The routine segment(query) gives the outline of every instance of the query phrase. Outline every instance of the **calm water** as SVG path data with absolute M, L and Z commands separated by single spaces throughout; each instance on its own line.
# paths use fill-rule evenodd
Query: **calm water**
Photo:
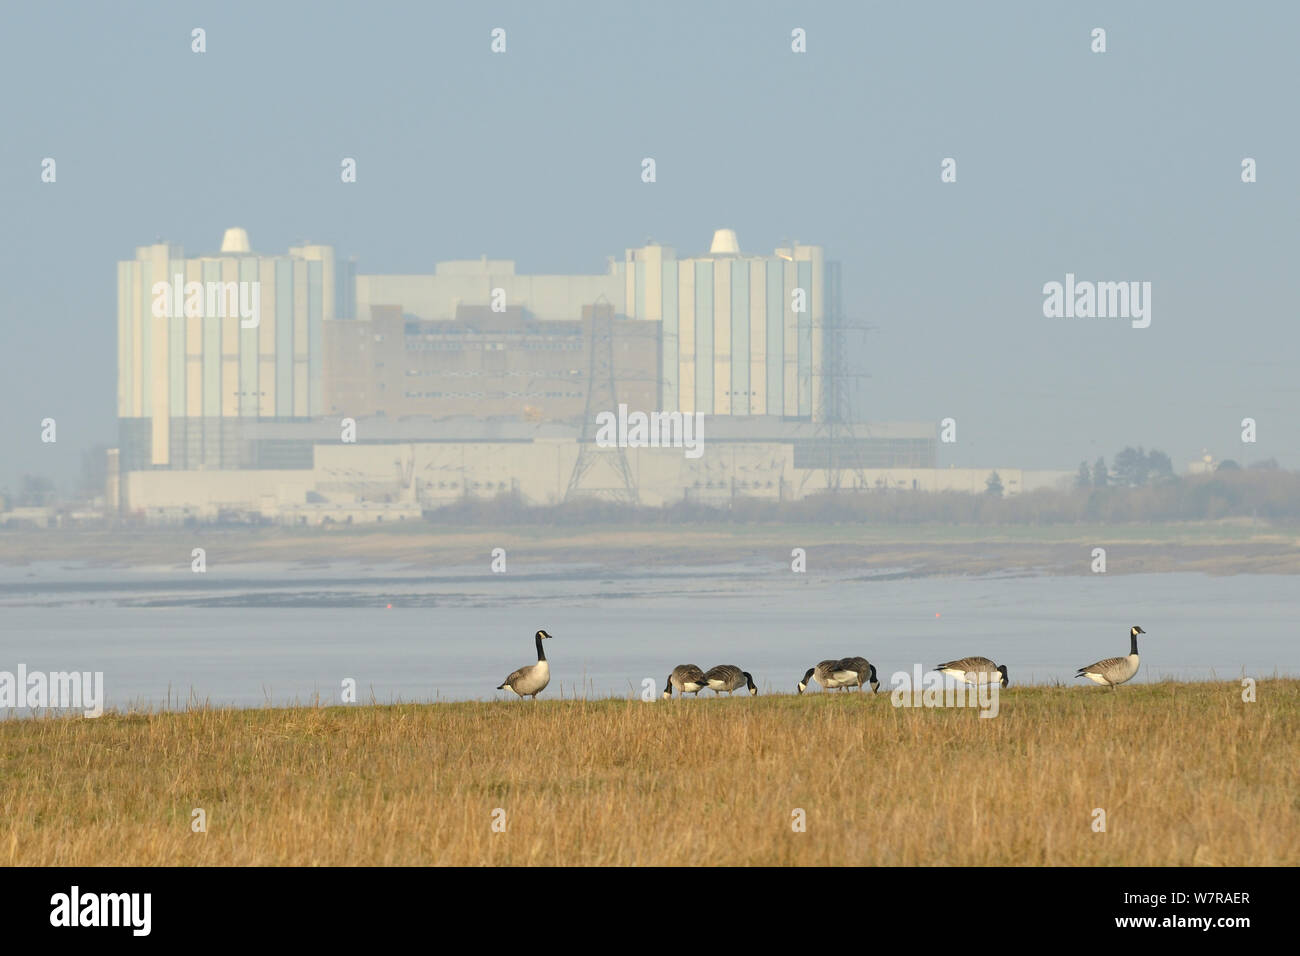
M 628 695 L 648 676 L 661 690 L 666 673 L 677 663 L 734 663 L 752 672 L 761 691 L 790 692 L 805 669 L 823 658 L 861 654 L 875 663 L 885 683 L 892 672 L 975 653 L 1009 664 L 1012 682 L 1074 682 L 1073 670 L 1100 658 L 1127 653 L 1129 624 L 1146 628 L 1139 681 L 1300 675 L 1300 590 L 1294 577 L 1261 575 L 1213 577 L 1192 574 L 966 578 L 793 574 L 787 568 L 747 566 L 621 574 L 575 566 L 547 573 L 451 574 L 337 562 L 322 566 L 252 565 L 199 575 L 172 569 L 112 570 L 44 565 L 0 568 L 0 671 L 103 670 L 108 706 L 163 706 L 193 697 L 217 705 L 258 706 L 321 699 L 337 703 L 342 678 L 356 678 L 361 700 L 492 699 L 506 673 L 535 659 L 532 636 L 539 627 L 549 630 L 552 683 L 543 696 Z

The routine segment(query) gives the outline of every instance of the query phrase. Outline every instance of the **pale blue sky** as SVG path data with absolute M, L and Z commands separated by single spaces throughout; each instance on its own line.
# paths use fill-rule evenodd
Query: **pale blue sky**
M 821 244 L 842 264 L 849 313 L 878 327 L 865 357 L 862 402 L 872 420 L 958 420 L 958 445 L 941 447 L 941 464 L 1069 468 L 1130 443 L 1164 448 L 1180 468 L 1205 445 L 1221 456 L 1300 465 L 1296 268 L 1300 196 L 1297 188 L 1300 6 L 1289 3 L 720 3 L 683 2 L 466 4 L 146 3 L 4 6 L 0 43 L 4 133 L 0 138 L 0 449 L 0 489 L 31 471 L 73 480 L 82 448 L 115 440 L 115 263 L 161 235 L 196 253 L 214 250 L 225 226 L 246 226 L 258 251 L 279 252 L 300 239 L 334 243 L 366 272 L 428 272 L 436 260 L 481 255 L 516 259 L 522 272 L 592 272 L 648 237 L 698 253 L 718 226 L 735 227 L 745 250 L 768 251 L 785 237 Z M 1143 331 L 1119 321 L 1044 319 L 1041 286 L 1070 272 L 1083 279 L 1152 281 L 1153 322 Z M 1247 415 L 1259 420 L 1259 444 L 1243 450 L 1238 422 Z M 339 183 L 341 157 L 358 158 L 359 184 Z M 508 54 L 488 53 L 490 29 L 508 30 Z M 59 444 L 40 444 L 39 421 L 58 419 Z M 39 182 L 41 157 L 57 158 L 58 184 Z M 191 27 L 207 28 L 208 53 L 189 52 Z M 1259 161 L 1259 183 L 1240 183 L 1242 157 Z M 640 183 L 641 157 L 657 158 L 658 183 Z M 940 184 L 939 162 L 955 156 L 959 182 Z M 808 30 L 808 53 L 790 53 L 790 29 Z M 1089 32 L 1106 27 L 1109 52 L 1091 54 Z

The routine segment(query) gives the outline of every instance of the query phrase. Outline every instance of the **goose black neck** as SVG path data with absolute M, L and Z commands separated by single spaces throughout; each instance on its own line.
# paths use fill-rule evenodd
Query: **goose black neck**
M 546 659 L 543 647 L 542 638 L 539 633 L 535 640 L 537 651 L 538 661 L 545 661 Z
M 1136 632 L 1131 632 L 1131 654 L 1136 655 L 1138 654 L 1138 637 Z

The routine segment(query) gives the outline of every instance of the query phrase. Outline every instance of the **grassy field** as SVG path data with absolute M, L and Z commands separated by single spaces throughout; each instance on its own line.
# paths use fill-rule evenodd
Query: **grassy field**
M 1238 683 L 1130 685 L 1111 692 L 1098 688 L 1024 687 L 1003 691 L 998 718 L 981 719 L 973 709 L 895 709 L 887 693 L 784 695 L 661 702 L 556 700 L 105 715 L 99 719 L 49 718 L 0 720 L 0 860 L 11 865 L 201 864 L 733 864 L 1294 865 L 1300 862 L 1300 680 L 1260 682 L 1255 703 L 1244 703 Z M 193 809 L 206 811 L 207 833 L 192 832 Z M 1107 812 L 1105 833 L 1092 830 L 1097 807 Z M 806 814 L 806 833 L 792 829 L 796 807 Z M 504 811 L 505 832 L 492 831 L 496 809 Z

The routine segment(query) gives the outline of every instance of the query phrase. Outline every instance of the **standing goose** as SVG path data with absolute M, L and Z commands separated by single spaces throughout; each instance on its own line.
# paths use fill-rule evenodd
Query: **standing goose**
M 539 630 L 535 636 L 536 647 L 538 658 L 537 663 L 519 668 L 510 674 L 497 689 L 504 689 L 508 687 L 520 697 L 530 696 L 534 699 L 549 683 L 549 665 L 544 652 L 542 643 L 543 639 L 551 639 L 551 635 L 544 630 Z
M 842 659 L 835 663 L 832 670 L 831 677 L 845 687 L 857 686 L 861 691 L 866 684 L 870 683 L 875 693 L 879 693 L 879 683 L 875 666 L 863 657 L 857 656 Z
M 844 686 L 845 681 L 836 678 L 833 673 L 837 668 L 840 662 L 835 659 L 821 661 L 814 668 L 809 668 L 797 685 L 797 690 L 800 695 L 805 692 L 811 680 L 815 679 L 825 690 L 838 689 Z
M 979 684 L 1000 682 L 1004 688 L 1010 684 L 1006 665 L 998 665 L 993 661 L 983 656 L 972 656 L 936 665 L 935 670 L 969 684 Z
M 1139 666 L 1137 635 L 1146 633 L 1140 626 L 1133 626 L 1130 631 L 1131 643 L 1131 652 L 1125 657 L 1117 657 L 1105 659 L 1079 669 L 1075 677 L 1085 677 L 1098 684 L 1109 686 L 1113 690 L 1115 686 L 1131 680 L 1137 673 Z
M 715 696 L 722 691 L 728 692 L 729 696 L 737 689 L 746 685 L 751 696 L 756 695 L 758 691 L 751 674 L 734 665 L 719 665 L 712 668 L 703 675 L 703 679 L 707 686 L 715 692 Z
M 671 698 L 674 687 L 682 696 L 686 693 L 692 693 L 696 695 L 707 686 L 704 679 L 704 674 L 698 666 L 693 665 L 679 665 L 675 667 L 666 680 L 666 686 L 662 696 L 664 700 Z

